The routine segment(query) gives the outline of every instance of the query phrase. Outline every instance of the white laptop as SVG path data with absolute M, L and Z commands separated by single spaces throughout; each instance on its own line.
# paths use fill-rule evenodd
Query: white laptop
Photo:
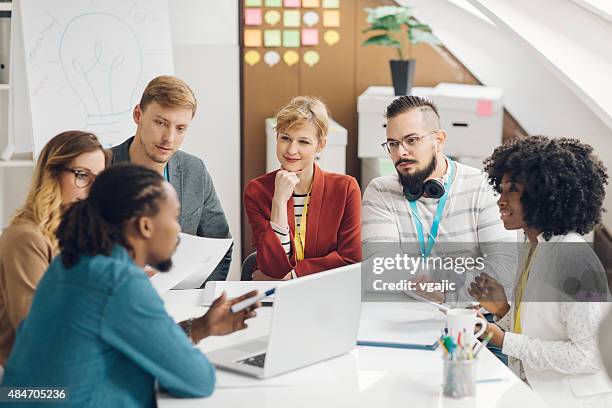
M 207 358 L 217 367 L 260 378 L 268 378 L 340 355 L 347 353 L 356 346 L 361 310 L 361 279 L 360 264 L 355 264 L 280 283 L 276 289 L 269 335 L 208 353 Z

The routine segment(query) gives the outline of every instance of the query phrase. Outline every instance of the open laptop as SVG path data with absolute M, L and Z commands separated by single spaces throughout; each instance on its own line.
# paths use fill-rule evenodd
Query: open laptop
M 207 357 L 215 366 L 262 379 L 274 376 L 334 357 L 348 352 L 356 346 L 361 310 L 361 286 L 360 264 L 355 264 L 280 283 L 276 289 L 269 335 L 208 353 Z

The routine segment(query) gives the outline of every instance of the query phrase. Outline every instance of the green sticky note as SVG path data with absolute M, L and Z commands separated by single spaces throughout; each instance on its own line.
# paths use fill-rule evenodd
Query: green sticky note
M 265 0 L 265 6 L 268 7 L 281 7 L 282 5 L 282 0 Z
M 262 5 L 262 0 L 245 0 L 245 7 L 261 7 Z
M 286 47 L 299 47 L 300 45 L 300 34 L 299 30 L 284 30 L 283 33 L 283 46 Z
M 300 11 L 298 10 L 285 10 L 283 13 L 283 25 L 286 27 L 299 27 L 300 25 Z
M 324 7 L 322 8 L 339 8 L 339 0 L 323 0 L 322 6 Z
M 281 45 L 281 31 L 279 30 L 265 30 L 264 33 L 264 46 L 267 47 L 280 47 Z

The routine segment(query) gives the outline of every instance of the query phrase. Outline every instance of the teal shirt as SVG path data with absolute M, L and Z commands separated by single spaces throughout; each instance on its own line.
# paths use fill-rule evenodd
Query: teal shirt
M 58 407 L 155 407 L 155 379 L 161 388 L 178 397 L 203 397 L 212 394 L 215 383 L 214 368 L 200 351 L 193 347 L 185 334 L 166 312 L 162 301 L 144 273 L 132 260 L 124 248 L 117 246 L 110 256 L 81 257 L 78 263 L 68 270 L 64 267 L 59 256 L 53 260 L 40 282 L 35 294 L 29 315 L 19 328 L 13 350 L 6 364 L 2 386 L 33 387 L 63 387 L 69 389 L 69 401 L 51 406 Z M 15 407 L 24 407 L 23 403 L 16 403 Z M 43 408 L 50 403 L 40 403 Z

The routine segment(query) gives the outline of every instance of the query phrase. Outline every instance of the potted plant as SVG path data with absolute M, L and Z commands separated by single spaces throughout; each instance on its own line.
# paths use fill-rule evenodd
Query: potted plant
M 391 71 L 395 95 L 407 95 L 411 90 L 416 62 L 412 57 L 413 46 L 423 42 L 432 45 L 440 45 L 439 40 L 433 35 L 430 27 L 418 21 L 413 15 L 410 7 L 398 6 L 383 6 L 374 8 L 365 8 L 368 15 L 367 21 L 371 26 L 362 32 L 378 32 L 363 42 L 363 46 L 374 45 L 386 46 L 396 49 L 399 58 L 390 60 Z

